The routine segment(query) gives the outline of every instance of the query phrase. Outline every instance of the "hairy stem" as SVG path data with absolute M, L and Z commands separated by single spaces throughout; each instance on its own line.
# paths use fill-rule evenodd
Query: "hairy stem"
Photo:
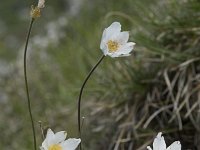
M 29 113 L 32 127 L 33 136 L 34 146 L 34 150 L 37 150 L 36 137 L 35 128 L 34 124 L 33 117 L 31 109 L 31 105 L 29 91 L 28 83 L 27 74 L 27 66 L 26 62 L 27 52 L 28 45 L 31 32 L 31 31 L 34 21 L 33 17 L 30 23 L 28 32 L 25 45 L 24 56 L 24 74 L 25 84 L 26 92 L 27 96 L 28 108 Z
M 78 100 L 78 126 L 79 136 L 81 139 L 81 100 L 84 88 L 87 82 L 92 74 L 98 66 L 102 61 L 104 59 L 105 55 L 102 55 L 101 57 L 96 64 L 91 70 L 85 79 L 81 87 Z M 81 150 L 81 142 L 80 144 L 80 150 Z

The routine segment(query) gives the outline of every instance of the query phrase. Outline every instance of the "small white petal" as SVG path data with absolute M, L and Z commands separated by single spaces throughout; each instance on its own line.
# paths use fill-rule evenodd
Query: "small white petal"
M 118 35 L 120 34 L 121 28 L 121 24 L 118 22 L 113 22 L 109 27 L 105 29 L 104 37 L 104 41 L 107 42 L 108 40 L 117 39 Z
M 102 36 L 100 47 L 102 50 L 103 48 L 105 43 L 103 42 L 105 42 L 106 34 L 106 30 L 104 30 Z
M 103 32 L 101 41 L 100 48 L 104 54 L 105 56 L 107 53 L 107 46 L 106 41 L 107 43 L 106 34 L 106 28 Z
M 148 150 L 152 150 L 153 149 L 149 146 L 147 146 L 147 148 Z
M 38 8 L 40 8 L 40 9 L 45 7 L 45 0 L 39 0 L 38 3 Z
M 118 57 L 126 57 L 132 55 L 130 54 L 122 54 L 118 55 Z
M 115 53 L 110 54 L 110 52 L 108 55 L 113 58 L 119 57 L 123 57 L 130 56 L 132 54 L 127 54 Z
M 131 42 L 130 42 L 128 43 L 127 43 L 121 47 L 119 51 L 117 52 L 124 55 L 130 54 L 129 53 L 133 50 L 135 43 Z
M 166 144 L 163 136 L 160 135 L 162 135 L 161 131 L 160 134 L 159 132 L 157 136 L 154 140 L 153 145 L 153 150 L 166 150 Z
M 125 32 L 122 32 L 118 35 L 117 40 L 119 43 L 124 44 L 128 42 L 129 36 L 129 32 L 127 31 L 123 31 Z
M 47 143 L 48 146 L 56 143 L 54 143 L 55 136 L 54 132 L 49 128 L 47 132 L 46 139 L 45 139 Z
M 109 36 L 110 37 L 119 33 L 120 33 L 121 29 L 121 24 L 118 22 L 114 22 L 107 28 L 106 29 L 106 36 L 108 37 Z
M 179 141 L 176 141 L 170 145 L 167 149 L 168 150 L 181 150 L 181 145 Z
M 47 140 L 46 138 L 43 142 L 41 147 L 39 148 L 42 150 L 48 150 L 48 146 L 49 146 L 47 142 Z
M 114 58 L 115 57 L 124 57 L 132 55 L 129 53 L 133 50 L 135 43 L 131 42 L 130 42 L 128 43 L 127 43 L 121 46 L 119 50 L 113 53 L 108 53 L 108 55 Z
M 68 139 L 65 141 L 61 143 L 62 150 L 75 150 L 77 148 L 81 141 L 80 139 L 71 138 L 69 139 Z
M 54 142 L 57 144 L 64 141 L 65 140 L 67 135 L 65 131 L 61 131 L 56 133 L 55 132 L 55 137 Z

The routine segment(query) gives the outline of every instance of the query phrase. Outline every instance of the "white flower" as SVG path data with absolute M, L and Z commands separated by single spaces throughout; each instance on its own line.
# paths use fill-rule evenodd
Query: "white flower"
M 159 133 L 158 134 L 154 140 L 153 145 L 153 150 L 181 150 L 181 145 L 179 141 L 176 141 L 171 144 L 168 148 L 166 148 L 166 144 L 163 136 L 161 136 L 162 134 L 161 132 Z M 148 150 L 152 150 L 152 149 L 149 145 L 147 148 Z
M 45 7 L 45 0 L 39 0 L 38 2 L 38 6 L 36 7 L 40 8 L 40 9 Z
M 42 150 L 75 150 L 81 141 L 80 139 L 70 138 L 66 140 L 65 140 L 67 135 L 65 131 L 61 131 L 54 134 L 54 132 L 50 129 L 48 129 L 46 137 L 42 144 L 43 145 L 39 148 Z
M 131 42 L 128 42 L 129 36 L 129 32 L 127 31 L 121 32 L 121 24 L 118 22 L 113 22 L 110 26 L 103 31 L 103 35 L 102 36 L 100 47 L 103 52 L 105 56 L 108 55 L 112 57 L 118 57 L 129 56 L 131 51 L 133 50 L 135 43 Z

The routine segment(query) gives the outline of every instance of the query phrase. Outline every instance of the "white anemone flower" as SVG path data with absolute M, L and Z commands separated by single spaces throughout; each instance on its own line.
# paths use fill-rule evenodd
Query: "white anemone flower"
M 166 148 L 166 144 L 163 136 L 161 136 L 162 134 L 161 132 L 159 133 L 158 134 L 154 140 L 153 145 L 153 150 L 181 150 L 181 145 L 179 141 L 176 141 L 171 144 L 168 148 Z M 152 150 L 152 149 L 149 145 L 147 148 L 148 150 Z
M 40 8 L 40 9 L 45 7 L 45 0 L 39 0 L 38 2 L 38 6 L 36 7 Z
M 129 36 L 129 32 L 127 31 L 121 32 L 121 24 L 118 22 L 113 22 L 110 26 L 103 31 L 103 33 L 101 41 L 100 47 L 106 57 L 106 55 L 113 57 L 118 57 L 129 56 L 131 51 L 133 50 L 135 43 L 133 42 L 128 42 Z
M 54 132 L 50 129 L 48 129 L 46 137 L 42 144 L 43 145 L 39 148 L 42 150 L 75 150 L 78 146 L 81 141 L 80 139 L 70 138 L 66 140 L 66 137 L 67 135 L 65 131 L 61 131 L 54 134 Z

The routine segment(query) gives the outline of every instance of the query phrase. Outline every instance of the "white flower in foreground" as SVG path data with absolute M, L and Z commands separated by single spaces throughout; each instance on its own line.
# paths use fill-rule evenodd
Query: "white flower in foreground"
M 54 134 L 54 132 L 50 129 L 48 129 L 46 137 L 42 144 L 43 145 L 39 148 L 42 150 L 75 150 L 81 141 L 80 139 L 70 138 L 66 140 L 65 140 L 67 135 L 65 131 L 61 131 Z
M 45 0 L 39 0 L 38 3 L 38 8 L 40 8 L 40 9 L 45 7 Z
M 105 56 L 108 55 L 112 57 L 118 57 L 129 56 L 131 51 L 133 50 L 135 43 L 131 42 L 128 42 L 129 36 L 129 32 L 127 31 L 121 32 L 121 24 L 118 22 L 113 22 L 110 26 L 103 31 L 103 35 L 102 36 L 100 47 L 103 52 Z
M 161 136 L 162 134 L 161 132 L 159 133 L 158 134 L 154 140 L 153 145 L 153 150 L 181 150 L 181 145 L 179 141 L 176 141 L 171 144 L 168 148 L 166 148 L 166 144 L 163 136 Z M 149 145 L 147 148 L 148 150 L 152 150 L 152 149 Z

